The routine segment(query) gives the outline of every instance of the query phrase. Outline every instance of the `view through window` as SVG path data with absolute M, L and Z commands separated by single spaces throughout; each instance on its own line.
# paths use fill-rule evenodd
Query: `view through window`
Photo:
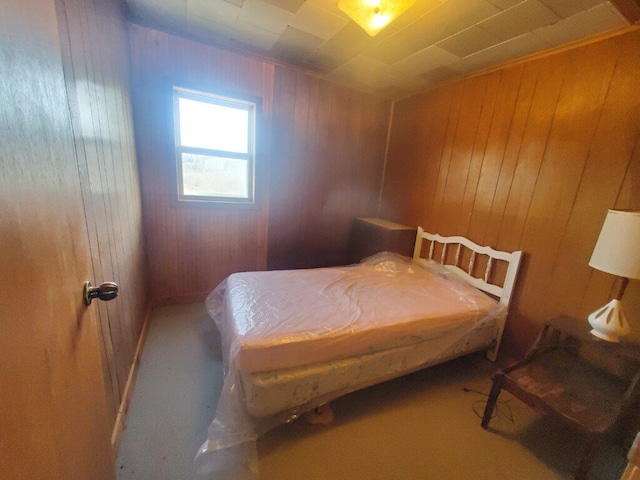
M 193 91 L 174 87 L 174 110 L 179 200 L 195 201 L 253 203 L 254 199 L 255 170 L 254 153 L 256 105 L 252 102 Z

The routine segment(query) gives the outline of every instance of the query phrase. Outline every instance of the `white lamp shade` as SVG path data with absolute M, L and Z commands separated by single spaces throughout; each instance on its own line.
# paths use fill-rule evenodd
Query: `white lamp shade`
M 599 270 L 621 277 L 636 279 L 640 279 L 640 211 L 609 210 L 593 252 L 589 265 Z

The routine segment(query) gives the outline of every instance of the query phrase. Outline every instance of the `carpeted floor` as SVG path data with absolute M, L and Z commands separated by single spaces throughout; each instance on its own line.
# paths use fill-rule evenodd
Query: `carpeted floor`
M 491 422 L 492 431 L 485 431 L 479 425 L 494 366 L 479 355 L 472 355 L 348 395 L 331 403 L 336 418 L 328 427 L 299 421 L 277 427 L 258 441 L 260 480 L 334 480 L 349 479 L 386 480 L 495 479 L 526 480 L 569 479 L 581 455 L 582 441 L 580 435 L 548 419 L 539 417 L 525 405 L 503 392 L 500 398 L 499 413 Z M 218 334 L 201 303 L 157 308 L 153 313 L 116 466 L 119 480 L 190 480 L 196 477 L 192 458 L 206 437 L 206 430 L 213 417 L 222 382 L 222 364 Z M 625 465 L 624 450 L 612 444 L 603 448 L 589 477 L 593 480 L 619 480 Z

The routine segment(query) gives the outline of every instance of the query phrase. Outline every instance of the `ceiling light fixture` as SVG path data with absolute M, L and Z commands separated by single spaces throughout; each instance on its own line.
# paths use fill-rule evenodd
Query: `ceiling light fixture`
M 418 0 L 339 0 L 337 4 L 338 8 L 346 14 L 372 37 L 376 35 L 392 21 L 403 13 Z

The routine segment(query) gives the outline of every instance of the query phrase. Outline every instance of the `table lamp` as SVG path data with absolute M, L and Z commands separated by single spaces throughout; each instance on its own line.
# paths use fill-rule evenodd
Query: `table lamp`
M 612 300 L 607 304 L 590 314 L 588 320 L 592 328 L 591 333 L 597 337 L 612 342 L 619 342 L 619 338 L 629 333 L 630 327 L 621 304 L 621 300 L 629 279 L 640 279 L 640 211 L 609 210 L 606 217 L 589 263 L 591 267 L 617 276 L 617 288 Z

